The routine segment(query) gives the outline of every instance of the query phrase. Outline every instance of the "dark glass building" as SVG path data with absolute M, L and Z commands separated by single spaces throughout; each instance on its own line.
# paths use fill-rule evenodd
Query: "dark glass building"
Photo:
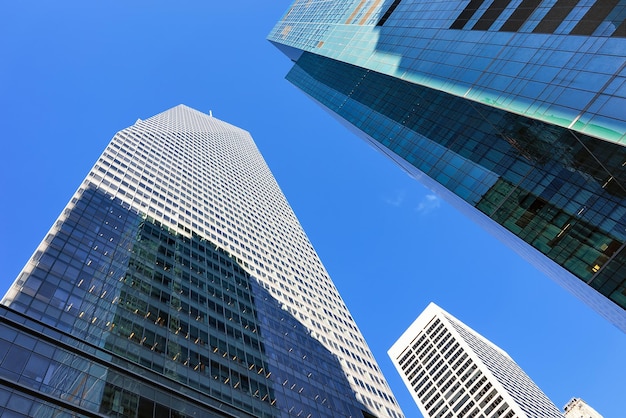
M 626 132 L 626 3 L 620 1 L 500 0 L 428 1 L 409 0 L 295 1 L 272 31 L 268 39 L 295 62 L 286 78 L 405 170 L 517 251 L 541 270 L 626 332 Z M 485 264 L 489 265 L 489 252 L 485 251 Z
M 145 418 L 224 417 L 402 417 L 402 413 L 358 329 L 248 132 L 181 105 L 120 131 L 115 135 L 14 283 L 0 304 L 0 415 L 4 417 L 138 417 Z

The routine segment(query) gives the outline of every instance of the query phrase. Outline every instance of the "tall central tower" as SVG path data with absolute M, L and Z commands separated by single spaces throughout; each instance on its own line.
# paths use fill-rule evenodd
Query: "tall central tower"
M 402 417 L 401 413 L 365 341 L 248 132 L 181 105 L 120 131 L 115 135 L 2 301 L 0 351 L 1 378 L 0 389 L 21 400 L 20 412 L 44 416 L 51 411 L 72 411 L 91 416 L 197 416 Z

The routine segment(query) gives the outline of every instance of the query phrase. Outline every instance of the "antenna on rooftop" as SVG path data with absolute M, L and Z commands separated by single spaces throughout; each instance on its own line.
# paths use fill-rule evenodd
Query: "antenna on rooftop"
M 212 117 L 213 115 L 212 114 L 212 110 L 209 110 L 209 116 Z

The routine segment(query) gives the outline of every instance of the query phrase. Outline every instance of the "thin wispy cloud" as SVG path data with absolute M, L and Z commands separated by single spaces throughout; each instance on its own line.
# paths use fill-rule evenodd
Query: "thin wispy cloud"
M 391 198 L 387 198 L 386 197 L 385 202 L 391 206 L 398 207 L 402 205 L 405 199 L 405 193 L 402 191 L 398 192 L 397 192 L 395 196 Z
M 426 194 L 420 202 L 416 208 L 416 211 L 421 214 L 426 214 L 431 212 L 439 208 L 441 204 L 439 197 L 433 194 Z

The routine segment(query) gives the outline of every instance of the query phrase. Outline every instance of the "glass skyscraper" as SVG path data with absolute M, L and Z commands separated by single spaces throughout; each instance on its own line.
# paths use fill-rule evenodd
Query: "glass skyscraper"
M 403 417 L 365 341 L 248 132 L 181 105 L 117 132 L 3 299 L 0 308 L 0 414 L 4 417 L 110 416 L 127 417 Z
M 286 78 L 382 153 L 507 244 L 618 327 L 626 332 L 626 56 L 626 5 L 623 1 L 503 0 L 424 1 L 412 0 L 354 0 L 342 1 L 296 0 L 270 33 L 269 39 L 295 63 Z M 489 252 L 486 248 L 484 264 L 489 268 Z

